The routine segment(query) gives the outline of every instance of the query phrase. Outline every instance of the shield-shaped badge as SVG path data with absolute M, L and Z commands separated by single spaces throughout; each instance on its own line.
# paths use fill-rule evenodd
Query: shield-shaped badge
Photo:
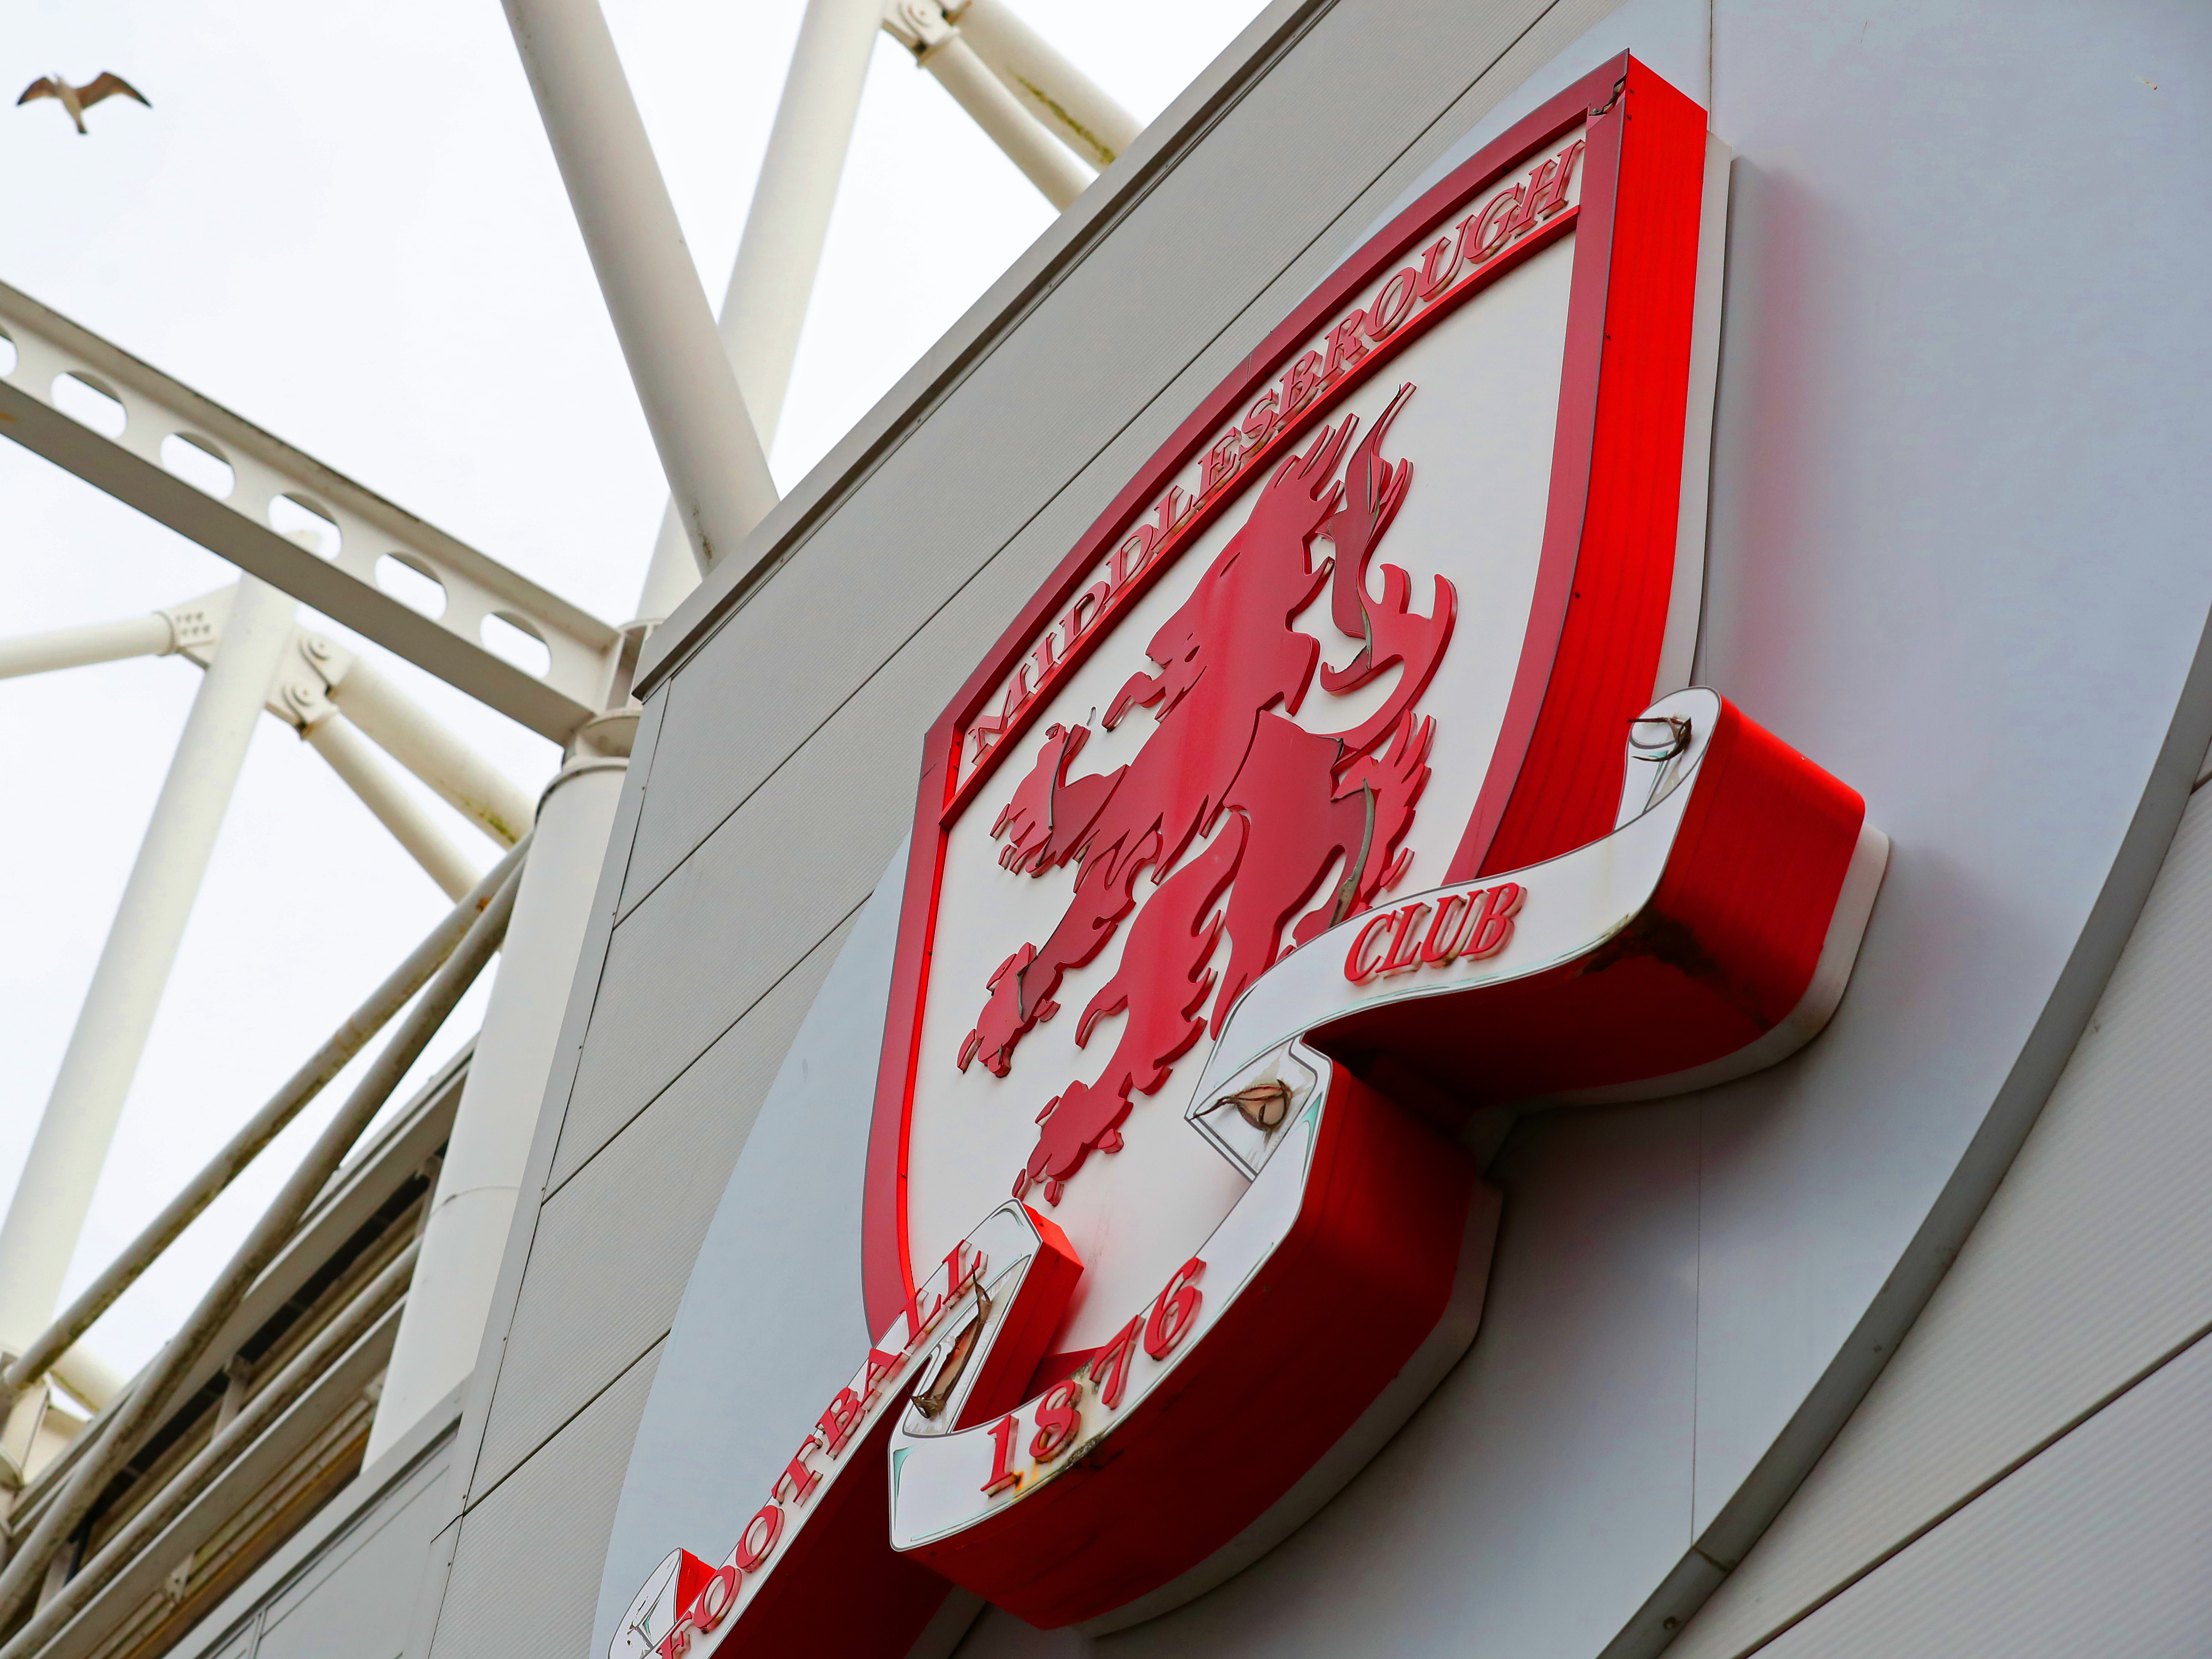
M 784 1472 L 676 1646 L 901 1651 L 923 1635 L 952 1583 L 1042 1626 L 1113 1629 L 1190 1599 L 1271 1547 L 1355 1474 L 1475 1338 L 1498 1210 L 1480 1158 L 1500 1114 L 1564 1100 L 1664 1095 L 1771 1063 L 1818 1032 L 1840 996 L 1887 854 L 1856 795 L 1689 678 L 1703 566 L 1703 475 L 1723 174 L 1701 109 L 1626 57 L 1540 108 L 1392 221 L 1276 327 L 1130 482 L 978 668 L 927 734 L 869 1151 L 862 1259 L 873 1346 Z

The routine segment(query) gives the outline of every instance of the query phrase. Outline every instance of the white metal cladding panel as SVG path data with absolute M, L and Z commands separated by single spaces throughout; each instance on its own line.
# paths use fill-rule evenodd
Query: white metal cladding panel
M 912 702 L 913 659 L 903 655 L 716 831 L 714 836 L 614 929 L 573 1094 L 617 1122 L 636 1112 L 734 1023 L 796 963 L 850 917 L 866 896 L 911 817 L 913 783 L 892 784 L 885 775 L 914 751 L 901 701 Z
M 230 1659 L 259 1651 L 288 1656 L 304 1651 L 355 1653 L 333 1639 L 295 1644 L 299 1632 L 337 1629 L 362 1634 L 362 1653 L 378 1655 L 387 1626 L 391 1632 L 389 1653 L 396 1656 L 404 1647 L 410 1605 L 422 1579 L 425 1547 L 444 1509 L 437 1492 L 451 1462 L 453 1412 L 434 1412 L 435 1429 L 408 1437 L 383 1466 L 363 1476 L 389 1483 L 363 1495 L 359 1480 L 302 1524 L 205 1618 L 168 1650 L 177 1659 Z M 374 1581 L 379 1598 L 372 1617 L 356 1617 L 354 1585 Z M 296 1615 L 299 1626 L 278 1641 L 272 1633 Z
M 724 1140 L 733 1133 L 732 1161 L 775 1070 L 850 926 L 849 918 L 810 951 L 747 1007 L 692 1066 L 651 1103 L 650 1110 L 669 1106 L 701 1121 L 709 1116 L 736 1120 L 714 1126 L 714 1133 Z M 635 1121 L 641 1111 L 630 1090 L 611 1094 L 580 1088 L 572 1091 L 548 1183 L 548 1194 L 557 1191 L 608 1143 Z M 716 1094 L 702 1095 L 693 1079 L 704 1071 L 714 1077 Z
M 2212 1650 L 2212 1344 L 2199 1343 L 1763 1650 L 1767 1659 L 2190 1659 Z
M 528 1266 L 499 1369 L 472 1485 L 483 1491 L 503 1479 L 614 1376 L 666 1334 L 712 1217 L 785 1050 L 850 927 L 842 925 L 740 1022 L 540 1206 Z
M 444 1454 L 428 1461 L 329 1548 L 270 1604 L 263 1615 L 260 1640 L 251 1650 L 258 1659 L 325 1659 L 336 1654 L 349 1659 L 383 1659 L 404 1650 L 416 1589 L 423 1571 L 427 1543 L 444 1512 L 438 1491 L 447 1462 Z
M 605 1541 L 626 1464 L 659 1353 L 658 1346 L 638 1360 L 505 1481 L 489 1491 L 464 1517 L 429 1652 L 438 1659 L 574 1659 L 586 1651 Z
M 1142 460 L 1367 225 L 1375 189 L 1385 198 L 1523 75 L 1617 6 L 1619 0 L 1519 0 L 1476 5 L 1343 0 L 1324 17 L 933 411 L 675 678 L 662 747 L 670 787 L 656 779 L 624 890 L 626 907 L 652 890 L 952 592 L 1146 411 L 1133 460 Z M 1032 556 L 1048 572 L 1127 478 L 1128 463 L 1085 477 Z M 969 659 L 935 702 L 905 711 L 896 781 L 909 794 L 919 762 L 919 733 L 969 669 Z M 1028 599 L 1035 580 L 999 589 L 994 615 L 1000 629 Z M 1295 261 L 1311 270 L 1289 295 L 1252 306 Z M 1202 384 L 1159 398 L 1204 353 L 1214 361 Z
M 1950 1271 L 1887 1368 L 1774 1524 L 1670 1649 L 1674 1659 L 1718 1659 L 1743 1652 L 1942 1516 L 2212 1322 L 2212 1110 L 2207 1110 L 2206 1079 L 2212 1075 L 2212 788 L 2194 796 L 2135 933 L 2049 1103 Z

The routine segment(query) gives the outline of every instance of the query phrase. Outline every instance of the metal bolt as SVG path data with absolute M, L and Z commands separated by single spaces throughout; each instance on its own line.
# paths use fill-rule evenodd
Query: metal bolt
M 319 661 L 326 659 L 331 655 L 331 646 L 328 641 L 321 637 L 310 635 L 307 638 L 305 649 L 310 657 Z

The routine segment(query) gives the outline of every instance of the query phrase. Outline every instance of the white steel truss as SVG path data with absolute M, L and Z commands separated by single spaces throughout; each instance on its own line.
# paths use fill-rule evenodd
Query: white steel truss
M 621 651 L 620 631 L 403 509 L 16 289 L 0 283 L 0 333 L 14 345 L 15 362 L 0 381 L 0 432 L 541 735 L 562 743 L 605 707 Z M 112 438 L 63 412 L 54 401 L 54 383 L 66 375 L 120 404 L 125 423 Z M 382 589 L 375 569 L 386 556 L 440 585 L 445 595 L 443 614 L 428 617 Z M 220 498 L 187 482 L 163 461 L 164 445 L 173 438 L 228 466 L 234 482 Z M 551 659 L 541 678 L 487 648 L 483 628 L 494 617 L 540 640 Z M 336 548 L 312 551 L 271 526 L 269 513 L 283 497 L 326 521 Z

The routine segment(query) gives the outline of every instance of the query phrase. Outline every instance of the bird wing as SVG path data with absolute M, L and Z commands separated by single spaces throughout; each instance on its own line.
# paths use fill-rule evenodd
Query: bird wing
M 80 104 L 87 107 L 118 93 L 132 99 L 150 108 L 150 101 L 121 77 L 111 72 L 102 72 L 90 82 L 77 89 Z
M 48 77 L 41 77 L 27 87 L 16 101 L 19 106 L 36 98 L 44 97 L 58 97 L 58 91 L 53 81 Z

